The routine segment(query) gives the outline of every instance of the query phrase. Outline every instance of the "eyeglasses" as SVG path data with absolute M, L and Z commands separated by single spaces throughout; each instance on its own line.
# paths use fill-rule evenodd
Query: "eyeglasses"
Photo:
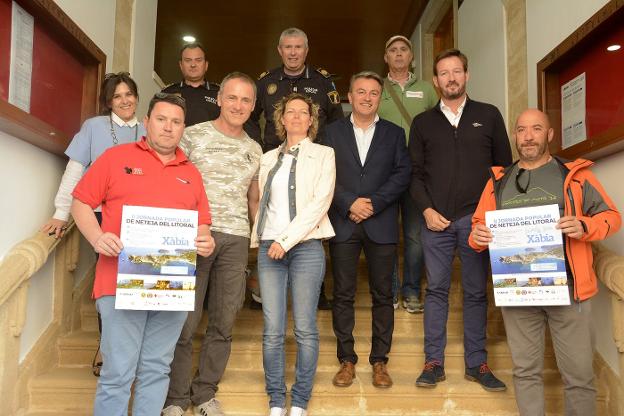
M 520 177 L 528 170 L 523 168 L 519 168 L 517 173 L 515 177 L 515 185 L 517 190 L 521 193 L 526 194 L 530 184 L 531 176 L 531 172 L 529 169 L 526 183 L 523 187 L 520 183 Z

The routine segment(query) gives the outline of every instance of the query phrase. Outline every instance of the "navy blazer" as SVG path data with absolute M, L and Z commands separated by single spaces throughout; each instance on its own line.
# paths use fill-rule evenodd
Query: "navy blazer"
M 357 224 L 349 219 L 349 210 L 354 201 L 359 197 L 371 198 L 374 214 L 362 223 L 367 236 L 376 243 L 382 244 L 397 243 L 399 238 L 398 223 L 399 199 L 410 183 L 411 173 L 411 163 L 407 151 L 404 129 L 382 118 L 377 122 L 372 140 L 365 162 L 361 163 L 352 124 L 349 117 L 335 121 L 326 127 L 325 144 L 334 149 L 336 165 L 336 183 L 333 201 L 329 211 L 329 217 L 336 234 L 332 242 L 343 242 L 350 238 Z

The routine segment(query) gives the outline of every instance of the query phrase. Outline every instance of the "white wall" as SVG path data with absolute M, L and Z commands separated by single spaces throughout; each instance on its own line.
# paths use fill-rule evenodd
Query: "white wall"
M 458 41 L 459 49 L 468 57 L 470 78 L 467 85 L 468 94 L 472 99 L 493 104 L 498 108 L 507 123 L 507 119 L 506 72 L 504 10 L 501 0 L 481 0 L 479 1 L 464 1 L 458 11 Z
M 107 56 L 106 71 L 110 72 L 112 67 L 114 40 L 115 16 L 116 0 L 54 0 L 57 5 L 72 19 Z
M 137 83 L 139 91 L 140 99 L 137 111 L 137 117 L 141 120 L 146 113 L 149 102 L 154 93 L 159 92 L 160 88 L 152 77 L 154 60 L 156 27 L 157 7 L 157 0 L 135 0 L 131 43 L 130 72 L 133 78 Z

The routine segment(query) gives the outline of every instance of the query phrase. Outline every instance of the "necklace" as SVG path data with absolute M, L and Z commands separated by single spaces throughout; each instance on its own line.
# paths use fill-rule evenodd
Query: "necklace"
M 113 145 L 117 145 L 119 142 L 114 129 L 112 117 L 112 112 L 109 118 L 111 137 L 112 137 Z M 138 122 L 134 127 L 135 134 L 134 141 L 138 140 L 137 139 L 138 133 Z

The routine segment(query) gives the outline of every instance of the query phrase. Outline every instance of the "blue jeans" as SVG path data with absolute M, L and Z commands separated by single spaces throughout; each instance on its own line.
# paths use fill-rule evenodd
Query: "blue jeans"
M 403 298 L 410 297 L 416 297 L 420 300 L 421 286 L 421 274 L 423 263 L 423 250 L 421 240 L 421 229 L 423 222 L 422 214 L 415 205 L 410 195 L 408 190 L 403 195 L 401 199 L 401 217 L 404 245 L 403 281 L 402 286 L 399 279 L 398 266 L 398 258 L 395 264 L 393 275 L 393 283 L 392 287 L 394 299 L 398 299 L 399 289 Z
M 93 416 L 127 416 L 131 385 L 135 382 L 132 416 L 152 416 L 160 414 L 166 397 L 169 381 L 170 364 L 173 358 L 175 345 L 187 316 L 187 312 L 168 311 L 115 310 L 115 296 L 105 296 L 96 300 L 96 307 L 102 318 L 101 351 L 104 364 L 97 385 Z
M 285 349 L 284 345 L 287 322 L 287 308 L 288 286 L 291 291 L 295 338 L 298 345 L 295 372 L 295 381 L 291 390 L 291 405 L 306 409 L 310 398 L 317 366 L 319 350 L 319 334 L 316 321 L 317 305 L 325 270 L 325 253 L 320 240 L 310 240 L 302 242 L 291 248 L 281 260 L 273 260 L 266 255 L 273 240 L 267 240 L 260 243 L 258 254 L 258 268 L 264 320 L 263 345 L 263 362 L 265 373 L 266 390 L 270 400 L 270 407 L 286 407 L 285 364 Z

